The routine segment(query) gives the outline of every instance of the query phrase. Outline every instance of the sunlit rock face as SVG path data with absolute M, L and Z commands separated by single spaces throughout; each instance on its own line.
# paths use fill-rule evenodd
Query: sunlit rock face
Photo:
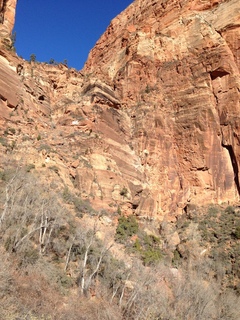
M 0 62 L 0 130 L 10 126 L 22 129 L 18 136 L 11 136 L 18 142 L 14 157 L 30 161 L 46 175 L 45 168 L 54 168 L 62 184 L 79 193 L 82 198 L 90 200 L 96 208 L 116 211 L 118 207 L 125 213 L 158 219 L 166 217 L 172 219 L 187 209 L 188 204 L 202 204 L 228 202 L 233 203 L 239 200 L 239 174 L 240 152 L 239 146 L 240 44 L 240 9 L 238 0 L 222 1 L 170 1 L 136 0 L 128 8 L 115 18 L 90 53 L 84 68 L 80 73 L 61 64 L 57 66 L 24 61 L 8 51 L 2 43 Z M 9 12 L 15 13 L 16 1 L 1 1 L 0 8 L 6 18 L 2 25 L 10 34 L 14 20 Z M 23 135 L 30 137 L 32 142 L 22 140 Z M 6 2 L 8 10 L 2 9 Z
M 10 34 L 11 34 L 12 31 L 14 26 L 15 19 L 15 15 L 17 0 L 0 0 L 0 27 L 1 33 Z
M 240 10 L 239 1 L 153 1 L 136 0 L 128 9 L 115 18 L 90 53 L 84 71 L 93 75 L 111 86 L 131 119 L 131 138 L 134 150 L 141 160 L 154 204 L 152 208 L 154 214 L 181 211 L 189 202 L 198 203 L 230 201 L 238 201 L 239 191 L 239 90 L 240 80 L 239 76 L 240 58 Z

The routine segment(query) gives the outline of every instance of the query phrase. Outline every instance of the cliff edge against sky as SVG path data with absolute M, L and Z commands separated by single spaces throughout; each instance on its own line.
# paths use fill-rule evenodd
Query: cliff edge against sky
M 48 166 L 57 166 L 61 183 L 76 190 L 83 198 L 90 199 L 96 207 L 120 206 L 123 212 L 162 219 L 166 214 L 171 219 L 186 209 L 188 204 L 238 202 L 240 189 L 239 178 L 240 150 L 239 145 L 240 49 L 240 8 L 238 0 L 222 1 L 173 1 L 136 0 L 128 8 L 115 18 L 92 50 L 82 71 L 78 72 L 61 64 L 57 66 L 24 61 L 9 50 L 6 33 L 10 34 L 13 28 L 16 1 L 0 1 L 2 22 L 1 26 L 0 93 L 1 98 L 0 111 L 1 134 L 8 128 L 15 129 L 8 137 L 10 144 L 14 143 L 11 157 L 20 161 L 31 162 L 44 173 Z M 1 145 L 2 153 L 6 152 L 6 146 Z M 24 141 L 23 136 L 30 138 Z

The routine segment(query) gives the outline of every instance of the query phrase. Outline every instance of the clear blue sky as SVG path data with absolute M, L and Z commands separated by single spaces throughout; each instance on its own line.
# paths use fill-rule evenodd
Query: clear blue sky
M 18 55 L 28 60 L 31 54 L 35 54 L 38 61 L 47 62 L 52 58 L 57 62 L 61 62 L 66 58 L 69 66 L 80 70 L 83 66 L 90 50 L 106 29 L 112 19 L 134 1 L 132 0 L 41 0 L 18 0 L 17 7 L 14 31 L 16 31 L 16 41 L 15 46 Z

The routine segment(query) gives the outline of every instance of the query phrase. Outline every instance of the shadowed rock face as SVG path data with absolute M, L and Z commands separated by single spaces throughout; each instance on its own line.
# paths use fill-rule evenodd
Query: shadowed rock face
M 5 57 L 0 62 L 1 123 L 5 126 L 14 121 L 21 125 L 22 130 L 33 136 L 37 134 L 36 130 L 46 133 L 46 142 L 55 148 L 54 155 L 46 151 L 38 153 L 40 141 L 28 146 L 33 162 L 47 161 L 59 167 L 58 173 L 66 185 L 78 190 L 83 197 L 92 199 L 96 207 L 120 206 L 124 212 L 161 218 L 167 213 L 170 219 L 180 213 L 189 203 L 200 204 L 238 201 L 240 188 L 239 183 L 240 151 L 239 147 L 240 43 L 240 9 L 238 0 L 222 1 L 173 1 L 136 0 L 112 22 L 90 53 L 82 73 L 61 65 L 31 64 L 11 55 L 3 47 L 1 51 Z M 16 115 L 8 116 L 13 109 L 17 111 Z M 19 147 L 18 155 L 23 151 Z

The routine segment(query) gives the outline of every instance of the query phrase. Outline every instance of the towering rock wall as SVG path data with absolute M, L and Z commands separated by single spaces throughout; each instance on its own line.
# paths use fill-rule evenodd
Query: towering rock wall
M 153 213 L 180 211 L 189 202 L 199 203 L 229 201 L 237 201 L 239 196 L 239 165 L 240 161 L 239 138 L 239 102 L 240 80 L 239 76 L 240 64 L 240 8 L 238 0 L 222 1 L 153 1 L 136 0 L 129 8 L 113 20 L 90 54 L 84 70 L 94 75 L 111 86 L 131 117 L 131 137 L 134 149 L 141 159 L 154 202 Z
M 240 160 L 239 137 L 240 53 L 240 9 L 238 0 L 218 1 L 136 0 L 112 22 L 90 53 L 84 68 L 80 73 L 61 64 L 57 66 L 23 61 L 5 48 L 1 46 L 0 69 L 0 134 L 6 127 L 21 128 L 21 134 L 10 136 L 17 147 L 12 156 L 32 163 L 50 178 L 48 167 L 58 169 L 56 174 L 60 183 L 74 189 L 81 197 L 90 199 L 96 207 L 115 211 L 118 206 L 123 212 L 158 218 L 168 215 L 170 219 L 185 210 L 188 204 L 235 202 L 239 200 L 239 168 Z M 15 12 L 16 1 L 7 1 L 7 10 L 2 0 L 0 7 L 4 14 L 3 29 L 11 32 L 14 19 L 8 12 Z

